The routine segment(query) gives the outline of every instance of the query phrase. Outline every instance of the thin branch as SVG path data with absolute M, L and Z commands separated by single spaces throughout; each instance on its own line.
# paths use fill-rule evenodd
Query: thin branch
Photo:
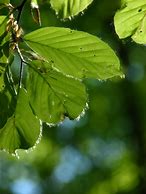
M 23 63 L 24 62 L 25 63 L 26 62 L 24 58 L 23 59 L 23 55 L 22 55 L 20 50 L 18 44 L 16 44 L 16 48 L 18 52 L 19 56 Z
M 18 88 L 21 88 L 22 86 L 23 72 L 23 61 L 21 59 L 20 68 L 19 73 L 20 71 L 19 76 L 19 81 Z
M 28 0 L 23 0 L 21 4 L 14 9 L 18 10 L 17 23 L 19 23 L 22 12 L 23 9 L 25 4 L 27 1 Z
M 20 89 L 22 86 L 23 72 L 23 64 L 25 61 L 23 57 L 23 55 L 22 55 L 17 42 L 13 41 L 15 42 L 15 47 L 17 50 L 18 54 L 20 58 L 20 62 L 21 60 L 20 64 L 19 79 L 18 87 L 17 96 L 19 93 Z M 27 2 L 27 0 L 23 0 L 21 4 L 14 8 L 13 11 L 17 10 L 18 11 L 17 22 L 18 23 L 19 23 L 21 16 L 22 12 L 26 2 Z

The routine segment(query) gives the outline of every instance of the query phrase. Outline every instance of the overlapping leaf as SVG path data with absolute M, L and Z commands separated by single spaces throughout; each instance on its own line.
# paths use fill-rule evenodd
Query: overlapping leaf
M 17 149 L 21 148 L 26 149 L 33 146 L 36 142 L 39 137 L 40 131 L 40 123 L 33 113 L 32 110 L 29 105 L 27 93 L 22 89 L 21 89 L 18 97 L 16 107 L 14 111 L 14 114 L 9 118 L 8 118 L 7 122 L 1 130 L 0 128 L 0 149 L 3 149 L 9 152 L 10 153 L 14 153 L 16 149 Z
M 6 4 L 10 3 L 10 0 L 0 0 L 0 6 L 2 4 Z
M 9 52 L 8 41 L 9 41 L 8 34 L 6 31 L 7 17 L 5 16 L 0 16 L 0 64 L 3 63 L 8 63 Z
M 4 76 L 5 70 L 7 66 L 7 65 L 9 62 L 9 36 L 7 32 L 6 31 L 6 26 L 7 20 L 6 16 L 0 16 L 0 92 L 3 89 L 4 85 Z
M 117 12 L 114 19 L 116 32 L 120 38 L 125 38 L 129 36 L 132 36 L 133 40 L 138 43 L 146 43 L 146 38 L 145 34 L 146 28 L 146 22 L 145 24 L 146 18 L 146 0 L 124 0 L 122 6 L 121 10 L 117 11 Z
M 14 102 L 15 94 L 10 85 L 10 84 L 7 79 L 4 79 L 5 80 L 4 85 L 4 86 L 0 92 L 0 129 L 3 128 L 3 127 L 6 123 L 8 119 L 13 113 L 13 108 L 15 105 L 14 106 L 15 100 Z M 7 72 L 8 74 L 7 70 L 4 75 L 5 78 L 7 77 Z
M 74 78 L 67 77 L 60 73 L 52 69 L 48 63 L 44 62 L 37 61 L 30 64 L 28 80 L 27 81 L 27 88 L 30 99 L 30 102 L 33 109 L 36 115 L 42 120 L 48 123 L 56 123 L 64 119 L 65 115 L 72 119 L 74 119 L 79 116 L 85 107 L 87 99 L 87 95 L 86 93 L 85 86 L 78 80 L 72 79 Z
M 6 17 L 6 16 L 1 15 L 0 18 L 0 25 L 1 25 Z M 1 33 L 1 29 L 0 31 Z
M 83 11 L 85 9 L 91 4 L 93 0 L 58 0 L 60 1 L 56 0 L 50 0 L 50 1 L 52 7 L 56 12 L 58 14 L 63 18 L 67 18 L 72 17 Z
M 118 59 L 113 50 L 105 43 L 98 38 L 94 36 L 87 33 L 68 29 L 69 28 L 47 27 L 32 32 L 28 34 L 24 37 L 25 42 L 37 53 L 51 64 L 55 68 L 66 75 L 70 75 L 77 78 L 90 78 L 105 79 L 110 78 L 116 76 L 121 76 L 122 74 L 120 70 L 120 64 Z
M 37 60 L 30 62 L 25 62 L 28 66 L 28 72 L 25 85 L 25 91 L 21 86 L 16 93 L 13 81 L 9 75 L 9 44 L 10 36 L 6 29 L 8 29 L 6 16 L 0 16 L 0 119 L 0 149 L 4 149 L 13 154 L 17 148 L 27 149 L 33 146 L 39 137 L 40 133 L 40 123 L 39 119 L 50 124 L 55 124 L 63 120 L 67 116 L 71 119 L 77 118 L 85 109 L 87 100 L 87 96 L 85 87 L 81 80 L 85 78 L 95 78 L 104 80 L 116 76 L 121 76 L 123 75 L 120 69 L 120 63 L 114 51 L 105 43 L 98 38 L 87 33 L 68 29 L 66 28 L 48 27 L 37 30 L 24 36 L 24 40 L 37 56 Z M 93 0 L 70 0 L 72 1 L 64 0 L 59 1 L 55 0 L 51 0 L 51 6 L 65 18 L 73 16 L 84 10 Z M 37 0 L 31 0 L 31 5 L 33 17 L 36 22 L 40 23 L 40 19 Z M 21 50 L 17 49 L 22 62 L 22 57 Z M 7 3 L 10 1 L 3 0 L 2 3 Z M 11 38 L 15 39 L 15 35 Z M 8 85 L 6 86 L 6 81 Z
M 0 67 L 0 91 L 2 91 L 4 87 L 4 78 L 5 68 L 1 66 Z

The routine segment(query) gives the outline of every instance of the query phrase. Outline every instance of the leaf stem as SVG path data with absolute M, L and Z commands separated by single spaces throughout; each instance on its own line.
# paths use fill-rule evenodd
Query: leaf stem
M 26 63 L 24 59 L 18 46 L 18 43 L 16 46 L 17 51 L 21 61 L 20 64 L 19 77 L 18 90 L 17 94 L 19 94 L 19 91 L 22 86 L 23 72 L 24 68 L 23 63 Z

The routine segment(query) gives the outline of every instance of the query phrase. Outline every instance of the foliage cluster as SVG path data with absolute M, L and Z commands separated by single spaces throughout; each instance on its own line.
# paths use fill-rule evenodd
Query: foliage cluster
M 0 16 L 0 103 L 1 107 L 0 114 L 0 148 L 14 154 L 15 150 L 20 148 L 27 149 L 35 145 L 40 139 L 42 131 L 42 122 L 53 125 L 63 121 L 66 116 L 72 119 L 78 118 L 86 108 L 88 100 L 85 86 L 83 81 L 88 78 L 92 78 L 102 80 L 106 80 L 118 76 L 123 77 L 120 66 L 120 62 L 114 51 L 105 43 L 97 37 L 87 33 L 67 28 L 51 27 L 40 28 L 27 34 L 24 33 L 25 30 L 20 23 L 23 19 L 21 16 L 23 9 L 25 13 L 25 4 L 30 3 L 32 17 L 37 24 L 41 25 L 39 6 L 37 0 L 28 1 L 24 0 L 18 5 L 13 6 L 9 0 L 3 0 L 1 3 L 1 9 L 5 9 L 7 14 Z M 121 4 L 121 9 L 117 11 L 114 18 L 115 28 L 116 32 L 120 38 L 125 38 L 131 35 L 134 42 L 145 44 L 146 39 L 145 32 L 145 22 L 146 0 L 124 0 Z M 85 1 L 81 0 L 59 1 L 55 0 L 51 0 L 50 3 L 52 7 L 59 16 L 65 19 L 68 18 L 70 19 L 84 10 L 92 3 L 92 0 Z M 16 67 L 19 73 L 16 75 Z

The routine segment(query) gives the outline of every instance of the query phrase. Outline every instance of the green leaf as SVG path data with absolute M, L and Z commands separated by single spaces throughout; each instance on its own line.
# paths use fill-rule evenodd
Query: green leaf
M 8 64 L 9 62 L 9 46 L 10 34 L 6 31 L 6 27 L 8 19 L 6 16 L 0 16 L 0 64 Z
M 56 0 L 50 0 L 50 1 L 52 7 L 56 12 L 56 14 L 58 14 L 63 18 L 69 18 L 74 16 L 85 10 L 93 1 L 94 0 L 58 0 L 60 1 Z
M 7 81 L 9 80 L 5 80 L 4 86 L 2 91 L 0 91 L 0 129 L 5 125 L 8 119 L 13 113 L 14 102 L 15 93 L 13 93 L 13 91 L 11 89 L 11 84 Z
M 58 122 L 63 120 L 65 116 L 67 116 L 72 119 L 74 119 L 78 117 L 81 113 L 85 107 L 87 99 L 87 95 L 86 93 L 85 86 L 78 80 L 72 79 L 74 78 L 67 77 L 60 73 L 52 69 L 49 64 L 45 62 L 35 61 L 30 64 L 29 73 L 27 84 L 27 89 L 29 96 L 31 105 L 36 115 L 42 120 L 48 123 L 58 123 Z
M 40 134 L 40 124 L 38 119 L 36 118 L 31 109 L 28 101 L 28 97 L 27 94 L 24 89 L 20 89 L 20 92 L 17 101 L 16 108 L 14 113 L 7 121 L 7 122 L 1 130 L 0 128 L 0 149 L 2 149 L 7 151 L 10 153 L 15 153 L 15 150 L 20 148 L 27 149 L 30 147 L 34 146 L 34 145 L 38 139 Z
M 9 56 L 9 39 L 10 39 L 9 35 L 6 31 L 6 27 L 7 23 L 8 20 L 6 16 L 0 16 L 0 63 L 5 64 L 9 62 L 8 58 Z
M 102 80 L 116 76 L 121 76 L 123 75 L 120 70 L 120 64 L 118 59 L 113 50 L 105 43 L 98 38 L 94 36 L 84 32 L 79 31 L 71 30 L 67 28 L 51 27 L 46 27 L 32 32 L 24 36 L 25 41 L 31 49 L 32 49 L 43 58 L 49 62 L 55 68 L 64 74 L 72 76 L 78 78 L 93 78 L 102 79 Z
M 124 0 L 123 4 L 122 5 L 121 10 L 117 11 L 117 12 L 114 19 L 116 33 L 118 34 L 119 38 L 125 38 L 129 36 L 133 35 L 133 37 L 134 41 L 142 43 L 144 40 L 146 43 L 144 32 L 146 28 L 145 20 L 146 8 L 146 0 Z
M 10 63 L 9 48 L 9 41 L 10 37 L 9 33 L 6 32 L 6 28 L 7 22 L 8 20 L 6 16 L 0 16 L 0 91 L 3 90 L 4 86 L 4 74 L 6 70 L 7 65 Z
M 5 85 L 4 81 L 4 77 L 5 69 L 4 67 L 0 65 L 0 91 L 2 91 L 3 90 Z
M 1 15 L 0 18 L 0 26 L 2 24 L 6 17 L 6 16 Z M 0 31 L 1 33 L 1 28 Z
M 9 4 L 10 2 L 10 0 L 0 0 L 0 5 L 3 4 Z
M 135 33 L 132 37 L 133 40 L 137 43 L 142 44 L 146 44 L 146 17 L 145 15 L 142 21 L 137 29 Z

